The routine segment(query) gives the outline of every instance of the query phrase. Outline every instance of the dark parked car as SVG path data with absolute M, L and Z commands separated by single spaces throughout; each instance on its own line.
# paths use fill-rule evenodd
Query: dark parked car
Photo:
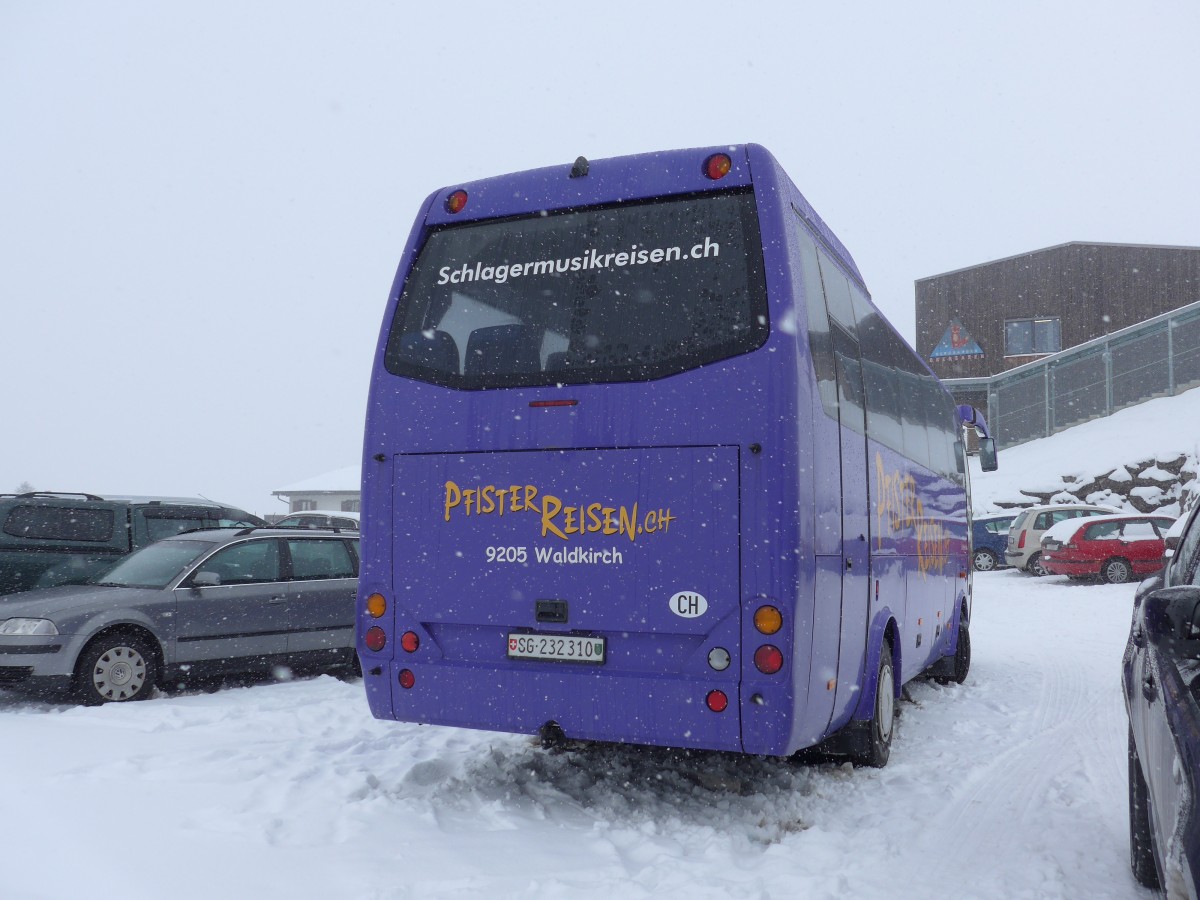
M 1004 564 L 1008 530 L 1016 515 L 1014 514 L 974 517 L 972 525 L 972 566 L 977 571 L 990 571 Z
M 166 538 L 125 557 L 97 580 L 85 585 L 64 585 L 0 598 L 0 686 L 47 694 L 67 694 L 89 703 L 145 699 L 157 683 L 172 684 L 196 677 L 237 672 L 269 672 L 279 665 L 320 671 L 352 668 L 358 664 L 354 649 L 354 605 L 359 560 L 357 536 L 331 531 L 248 528 L 197 532 Z
M 1042 536 L 1042 565 L 1050 574 L 1065 575 L 1078 579 L 1099 577 L 1109 583 L 1123 583 L 1156 573 L 1163 568 L 1164 550 L 1164 535 L 1175 521 L 1172 517 L 1137 514 L 1120 514 L 1108 516 L 1099 516 L 1083 520 L 1069 520 L 1055 525 Z
M 321 510 L 309 510 L 291 514 L 274 523 L 275 527 L 334 528 L 359 531 L 359 514 L 354 512 L 327 511 Z
M 1129 721 L 1129 810 L 1131 867 L 1136 878 L 1143 886 L 1164 888 L 1168 896 L 1196 898 L 1200 875 L 1200 805 L 1196 804 L 1200 764 L 1200 520 L 1194 510 L 1163 573 L 1144 581 L 1137 591 L 1130 634 L 1123 660 L 1122 683 Z
M 81 493 L 34 492 L 18 494 L 0 494 L 0 596 L 39 587 L 83 583 L 128 554 L 161 539 L 189 530 L 266 525 L 263 520 L 242 510 L 198 498 L 111 497 Z

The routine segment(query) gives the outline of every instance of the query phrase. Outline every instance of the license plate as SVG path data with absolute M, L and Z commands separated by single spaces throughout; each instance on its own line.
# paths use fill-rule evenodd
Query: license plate
M 590 663 L 604 663 L 606 643 L 604 638 L 545 634 L 511 633 L 507 637 L 507 657 L 512 658 L 533 659 Z

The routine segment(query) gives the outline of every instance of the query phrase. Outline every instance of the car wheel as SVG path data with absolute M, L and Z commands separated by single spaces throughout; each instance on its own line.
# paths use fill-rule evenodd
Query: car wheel
M 985 549 L 975 550 L 972 556 L 972 563 L 975 570 L 980 572 L 991 571 L 995 569 L 998 563 L 997 557 L 991 550 Z
M 1026 565 L 1027 571 L 1036 576 L 1045 576 L 1049 574 L 1042 561 L 1042 555 L 1039 551 L 1031 556 Z
M 1132 579 L 1133 573 L 1131 564 L 1126 560 L 1119 558 L 1114 558 L 1105 562 L 1101 570 L 1101 574 L 1105 582 L 1114 584 L 1127 583 Z
M 868 737 L 865 749 L 854 756 L 854 763 L 879 768 L 885 766 L 889 758 L 896 717 L 895 684 L 891 647 L 890 642 L 885 640 L 881 648 L 876 688 L 873 716 L 868 729 Z
M 152 691 L 157 679 L 154 654 L 144 639 L 127 633 L 115 632 L 93 640 L 83 652 L 76 667 L 76 690 L 81 701 L 90 705 L 112 702 L 123 702 L 145 699 Z
M 1128 757 L 1129 774 L 1128 783 L 1129 805 L 1130 855 L 1131 869 L 1136 880 L 1145 887 L 1160 888 L 1160 882 L 1156 865 L 1150 821 L 1149 796 L 1148 788 L 1143 775 L 1132 731 L 1130 726 Z

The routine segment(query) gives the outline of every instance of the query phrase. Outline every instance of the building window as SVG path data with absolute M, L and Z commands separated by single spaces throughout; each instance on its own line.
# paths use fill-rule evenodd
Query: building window
M 360 512 L 361 501 L 357 499 L 351 499 L 341 501 L 341 511 L 346 512 Z
M 298 512 L 302 511 L 315 510 L 317 507 L 316 501 L 309 499 L 303 499 L 299 500 L 293 500 L 292 505 L 291 512 Z
M 1033 355 L 1054 353 L 1061 350 L 1061 337 L 1060 320 L 1056 318 L 1034 318 L 1036 319 L 1005 320 L 1005 356 Z

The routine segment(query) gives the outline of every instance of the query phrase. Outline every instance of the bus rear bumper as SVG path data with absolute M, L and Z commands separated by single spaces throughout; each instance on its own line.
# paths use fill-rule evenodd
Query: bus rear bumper
M 402 721 L 535 735 L 548 723 L 557 724 L 566 738 L 742 752 L 737 681 L 613 673 L 576 664 L 549 664 L 542 670 L 529 666 L 505 669 L 435 664 L 391 665 L 391 689 L 367 692 L 374 716 Z M 712 690 L 723 691 L 729 703 L 722 712 L 713 712 L 706 700 Z M 412 688 L 401 687 L 400 672 L 412 672 Z

